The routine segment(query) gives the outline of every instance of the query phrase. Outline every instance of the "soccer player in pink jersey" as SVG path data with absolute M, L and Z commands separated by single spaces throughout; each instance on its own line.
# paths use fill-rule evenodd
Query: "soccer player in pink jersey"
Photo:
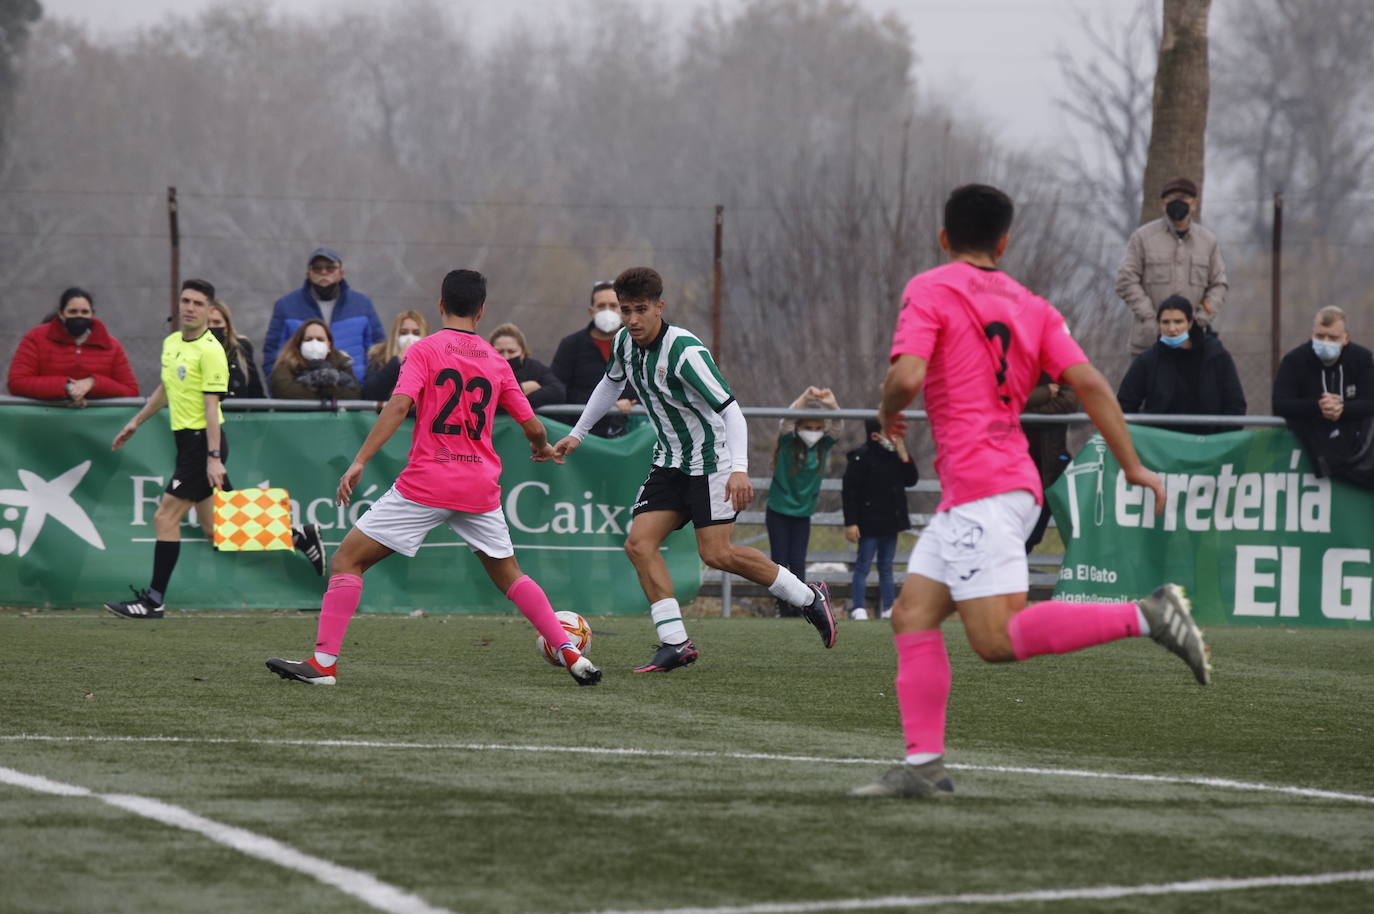
M 336 662 L 348 624 L 360 603 L 363 573 L 374 564 L 397 552 L 413 558 L 429 530 L 446 523 L 474 552 L 495 585 L 518 607 L 550 645 L 557 645 L 562 663 L 579 685 L 595 685 L 602 672 L 576 650 L 539 585 L 520 570 L 500 503 L 501 461 L 492 444 L 490 426 L 498 405 L 520 424 L 530 444 L 533 460 L 542 462 L 554 456 L 543 425 L 535 415 L 510 366 L 475 330 L 483 315 L 487 282 L 479 272 L 455 269 L 444 278 L 439 306 L 443 329 L 411 345 L 391 397 L 338 485 L 337 502 L 346 505 L 366 466 L 402 424 L 413 404 L 417 413 L 408 463 L 392 487 L 356 522 L 332 558 L 329 584 L 321 608 L 315 654 L 302 661 L 267 659 L 267 668 L 284 679 L 319 685 L 336 684 Z
M 944 730 L 952 673 L 940 626 L 957 611 L 973 649 L 988 662 L 1022 661 L 1043 654 L 1068 652 L 1127 637 L 1147 635 L 1184 659 L 1201 685 L 1211 681 L 1207 650 L 1181 588 L 1168 583 L 1136 602 L 1090 604 L 1050 601 L 1027 607 L 1028 569 L 1023 543 L 1037 521 L 1044 493 L 1018 417 L 1042 371 L 1073 389 L 1119 463 L 1127 481 L 1152 490 L 1157 512 L 1162 510 L 1165 492 L 1159 476 L 1141 463 L 1110 385 L 1085 356 L 1058 311 L 996 268 L 1008 244 L 1014 204 L 1003 192 L 983 184 L 954 189 L 946 204 L 940 242 L 950 262 L 915 276 L 905 288 L 878 419 L 893 438 L 906 431 L 902 414 L 924 385 L 926 409 L 937 449 L 935 464 L 943 495 L 936 514 L 912 551 L 906 578 L 891 615 L 898 658 L 896 694 L 907 746 L 906 760 L 873 783 L 854 789 L 853 796 L 918 798 L 954 791 L 944 765 Z

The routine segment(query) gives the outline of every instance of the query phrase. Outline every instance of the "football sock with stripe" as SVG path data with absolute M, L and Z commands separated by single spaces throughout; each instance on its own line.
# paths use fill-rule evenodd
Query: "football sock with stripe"
M 171 577 L 178 560 L 180 548 L 180 541 L 167 541 L 157 540 L 154 546 L 154 564 L 151 582 L 148 589 L 150 598 L 156 599 L 161 606 Z
M 1061 654 L 1128 637 L 1138 636 L 1142 633 L 1140 613 L 1135 603 L 1077 603 L 1057 601 L 1047 601 L 1024 609 L 1013 616 L 1008 626 L 1009 635 L 1016 658 L 1022 660 L 1045 654 Z
M 323 598 L 317 632 L 316 661 L 326 666 L 333 664 L 333 658 L 327 663 L 321 660 L 321 656 L 337 658 L 348 626 L 359 604 L 363 585 L 361 576 L 350 574 L 335 574 L 330 577 L 328 586 Z
M 779 564 L 777 577 L 768 587 L 770 594 L 792 605 L 799 607 L 809 606 L 815 598 L 815 592 L 787 568 Z
M 505 594 L 536 629 L 549 645 L 557 647 L 569 641 L 568 634 L 559 621 L 545 593 L 537 582 L 527 575 L 523 575 L 512 584 Z
M 893 637 L 899 659 L 895 688 L 907 749 L 908 762 L 915 756 L 925 761 L 943 752 L 947 706 L 951 688 L 951 665 L 941 630 L 899 633 Z
M 677 600 L 673 598 L 668 598 L 651 604 L 651 616 L 655 624 L 657 636 L 663 644 L 679 644 L 688 640 L 688 636 L 685 627 L 681 611 Z

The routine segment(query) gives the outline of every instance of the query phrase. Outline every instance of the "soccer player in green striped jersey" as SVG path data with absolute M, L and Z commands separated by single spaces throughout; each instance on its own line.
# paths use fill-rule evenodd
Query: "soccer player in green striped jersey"
M 694 334 L 663 319 L 662 280 L 655 270 L 639 266 L 622 272 L 614 284 L 623 326 L 614 339 L 606 373 L 571 432 L 555 446 L 555 460 L 560 463 L 577 448 L 590 429 L 613 406 L 625 382 L 630 380 L 657 433 L 652 467 L 634 502 L 632 523 L 625 547 L 648 601 L 660 644 L 652 660 L 634 672 L 667 672 L 695 661 L 700 654 L 688 636 L 660 546 L 669 534 L 693 522 L 700 556 L 707 565 L 766 586 L 774 596 L 800 608 L 803 615 L 819 632 L 826 649 L 835 645 L 836 623 L 824 583 L 807 584 L 757 550 L 731 542 L 736 514 L 750 503 L 754 493 L 747 472 L 747 427 L 743 414 L 707 348 Z

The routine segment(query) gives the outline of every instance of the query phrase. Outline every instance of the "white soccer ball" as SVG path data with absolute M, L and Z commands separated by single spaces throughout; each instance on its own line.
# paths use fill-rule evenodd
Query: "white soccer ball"
M 568 636 L 567 640 L 571 641 L 580 653 L 586 654 L 592 639 L 592 630 L 584 617 L 574 611 L 559 611 L 555 614 Z M 561 644 L 551 646 L 541 634 L 536 640 L 539 649 L 550 665 L 563 666 L 558 650 Z

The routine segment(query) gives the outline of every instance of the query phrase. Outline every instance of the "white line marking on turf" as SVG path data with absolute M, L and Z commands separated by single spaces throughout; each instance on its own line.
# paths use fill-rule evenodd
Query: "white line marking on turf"
M 416 895 L 381 881 L 368 873 L 348 868 L 302 852 L 271 838 L 201 817 L 183 808 L 148 797 L 117 794 L 100 794 L 78 785 L 68 784 L 0 766 L 0 782 L 40 792 L 63 796 L 92 798 L 142 817 L 203 835 L 212 841 L 265 861 L 312 877 L 378 910 L 394 914 L 455 914 L 449 910 L 431 905 Z
M 80 742 L 229 744 L 442 751 L 486 751 L 577 754 L 674 758 L 709 758 L 854 765 L 892 765 L 893 759 L 812 756 L 766 753 L 695 750 L 647 749 L 628 747 L 551 746 L 508 744 L 399 742 L 343 739 L 316 740 L 294 739 L 207 738 L 164 736 L 65 736 L 22 734 L 0 735 L 0 742 Z M 1276 785 L 1219 778 L 1104 772 L 1077 769 L 949 763 L 947 767 L 954 770 L 1020 774 L 1055 777 L 1069 777 L 1219 788 L 1253 792 L 1275 793 L 1305 798 L 1374 805 L 1374 796 L 1298 786 Z
M 1319 886 L 1345 882 L 1374 881 L 1374 869 L 1333 873 L 1242 878 L 1210 878 L 1181 882 L 1127 886 L 1108 885 L 1075 889 L 1052 889 L 1007 893 L 975 893 L 929 896 L 890 896 L 868 899 L 838 899 L 829 901 L 775 902 L 730 906 L 659 909 L 601 909 L 593 914 L 805 914 L 809 912 L 872 910 L 892 908 L 924 908 L 953 905 L 973 905 L 1018 904 L 1084 900 L 1107 900 L 1131 897 L 1213 893 L 1267 888 Z

